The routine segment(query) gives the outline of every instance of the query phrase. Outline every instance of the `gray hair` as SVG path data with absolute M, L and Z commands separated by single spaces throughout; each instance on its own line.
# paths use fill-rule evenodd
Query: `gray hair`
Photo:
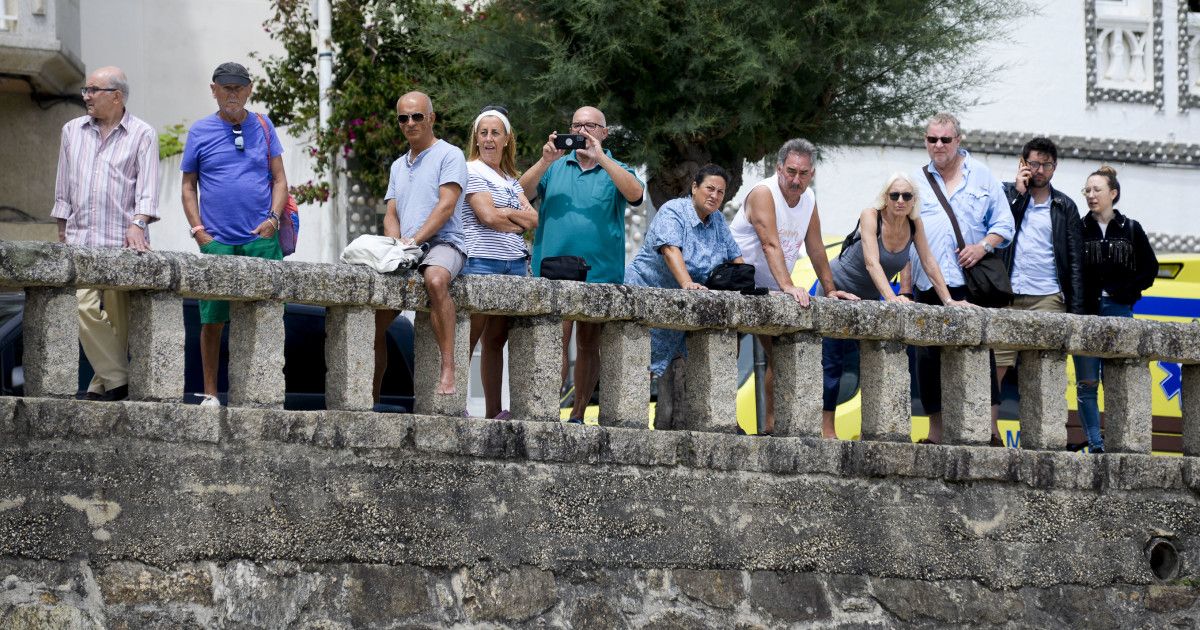
M 796 153 L 806 157 L 815 162 L 817 155 L 817 149 L 812 143 L 805 139 L 801 138 L 794 138 L 785 142 L 780 148 L 777 154 L 777 164 L 783 164 L 789 154 Z
M 114 74 L 110 76 L 110 87 L 114 88 L 122 94 L 122 102 L 128 102 L 130 91 L 129 85 L 126 77 L 122 74 Z
M 950 113 L 946 112 L 939 112 L 930 117 L 927 123 L 927 127 L 936 124 L 943 125 L 948 124 L 953 126 L 955 134 L 955 137 L 961 137 L 962 133 L 960 123 L 957 117 Z

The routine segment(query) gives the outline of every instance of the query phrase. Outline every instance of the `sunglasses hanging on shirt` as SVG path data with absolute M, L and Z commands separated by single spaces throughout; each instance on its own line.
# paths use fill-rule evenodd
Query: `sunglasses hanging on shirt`
M 237 150 L 243 151 L 245 144 L 241 124 L 234 124 L 232 128 L 234 136 L 234 143 Z

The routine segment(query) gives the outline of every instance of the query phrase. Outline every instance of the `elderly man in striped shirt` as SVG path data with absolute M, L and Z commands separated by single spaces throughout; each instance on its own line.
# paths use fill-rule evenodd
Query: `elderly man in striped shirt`
M 158 152 L 157 135 L 151 126 L 126 111 L 129 92 L 127 77 L 118 67 L 103 67 L 92 72 L 81 92 L 88 113 L 63 125 L 52 216 L 57 219 L 59 241 L 67 244 L 97 247 L 126 247 L 140 252 L 149 250 L 148 223 L 157 220 Z M 95 374 L 84 397 L 88 400 L 122 400 L 128 395 L 128 293 L 110 290 L 82 289 L 77 292 L 80 342 Z

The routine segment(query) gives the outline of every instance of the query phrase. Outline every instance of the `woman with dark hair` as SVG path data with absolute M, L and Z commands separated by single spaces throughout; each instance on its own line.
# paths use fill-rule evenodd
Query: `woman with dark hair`
M 722 168 L 710 163 L 700 169 L 694 179 L 690 195 L 668 201 L 659 208 L 648 229 L 641 249 L 625 271 L 625 285 L 707 291 L 703 282 L 718 265 L 728 262 L 742 262 L 741 252 L 721 212 L 730 175 Z M 685 335 L 682 331 L 651 329 L 651 372 L 661 376 L 673 358 L 686 354 Z
M 468 180 L 460 208 L 468 256 L 463 275 L 505 275 L 528 276 L 528 249 L 522 233 L 537 226 L 538 214 L 529 203 L 518 180 L 519 174 L 515 165 L 516 140 L 505 109 L 488 105 L 475 119 L 468 145 Z M 509 321 L 505 316 L 472 315 L 470 329 L 470 353 L 481 339 L 483 344 L 480 361 L 480 374 L 484 393 L 486 418 L 509 419 L 509 411 L 501 409 L 501 391 L 504 365 L 503 348 L 508 339 Z
M 1158 262 L 1152 247 L 1141 225 L 1114 208 L 1120 197 L 1120 186 L 1115 169 L 1104 165 L 1088 177 L 1083 191 L 1089 210 L 1083 218 L 1083 282 L 1084 313 L 1112 317 L 1133 317 L 1133 305 L 1141 298 L 1141 293 L 1152 285 L 1157 274 Z M 1087 436 L 1090 452 L 1104 453 L 1096 391 L 1102 378 L 1102 362 L 1096 357 L 1074 356 L 1079 417 Z

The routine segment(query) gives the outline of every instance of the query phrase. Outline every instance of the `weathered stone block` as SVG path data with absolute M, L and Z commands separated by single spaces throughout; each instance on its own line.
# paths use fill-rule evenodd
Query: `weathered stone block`
M 42 399 L 25 397 L 17 408 L 15 419 L 16 425 L 28 427 L 30 436 L 36 439 L 52 439 L 72 437 L 97 438 L 106 438 L 112 436 L 123 416 L 123 406 L 118 404 L 73 400 Z
M 429 572 L 419 567 L 354 564 L 347 567 L 342 586 L 331 590 L 341 591 L 336 595 L 333 603 L 344 596 L 346 609 L 355 627 L 387 626 L 399 619 L 432 611 L 431 581 Z
M 4 396 L 0 398 L 0 445 L 7 444 L 23 438 L 23 430 L 19 430 L 16 421 L 16 413 L 18 404 L 20 399 L 13 397 Z
M 373 405 L 374 346 L 375 309 L 363 306 L 331 306 L 326 308 L 325 327 L 325 353 L 326 373 L 325 377 L 326 409 L 347 410 L 371 410 Z
M 31 241 L 0 241 L 0 286 L 19 288 L 27 286 L 61 286 L 71 283 L 74 279 L 74 271 L 69 255 L 70 247 L 57 243 L 47 243 Z
M 988 444 L 991 432 L 991 398 L 989 356 L 989 348 L 981 346 L 965 346 L 961 347 L 944 347 L 941 351 L 942 404 L 943 408 L 943 441 L 947 444 Z
M 595 322 L 599 321 L 636 319 L 643 316 L 654 305 L 647 302 L 645 294 L 647 288 L 605 283 L 588 283 L 555 280 L 546 282 L 552 285 L 553 306 L 551 310 L 564 319 Z
M 69 397 L 74 395 L 78 388 L 78 361 L 79 357 L 78 324 L 78 302 L 75 288 L 43 288 L 29 287 L 25 291 L 23 334 L 23 361 L 25 380 L 25 395 L 35 397 Z
M 179 293 L 185 297 L 209 299 L 258 300 L 272 299 L 281 294 L 288 281 L 284 273 L 282 262 L 243 256 L 224 256 L 200 255 L 193 260 L 179 266 Z
M 441 355 L 429 312 L 417 311 L 414 328 L 414 385 L 415 409 L 417 414 L 460 416 L 465 412 L 470 357 L 469 352 L 470 313 L 456 311 L 453 345 L 453 356 L 455 363 L 454 375 L 456 394 L 436 394 L 440 377 Z
M 1200 327 L 1193 323 L 1140 320 L 1143 329 L 1139 353 L 1144 359 L 1186 363 L 1200 363 Z
M 1067 442 L 1066 420 L 1068 411 L 1065 396 L 1067 385 L 1065 355 L 1060 351 L 1027 350 L 1019 352 L 1019 382 L 1021 430 L 1020 443 L 1025 448 L 1055 451 L 1065 449 Z
M 629 291 L 635 291 L 634 297 L 640 302 L 643 308 L 641 315 L 642 321 L 647 327 L 680 330 L 701 330 L 731 327 L 738 305 L 738 294 L 726 291 L 686 291 L 678 289 L 668 289 L 637 287 L 629 287 Z
M 814 332 L 822 336 L 840 338 L 879 339 L 894 339 L 901 337 L 903 320 L 902 313 L 903 305 L 878 301 L 846 301 L 827 298 L 813 297 L 812 302 L 814 325 Z
M 218 443 L 221 439 L 221 419 L 224 408 L 182 404 L 160 404 L 144 402 L 123 402 L 124 421 L 121 425 L 122 431 L 135 438 L 184 443 L 197 442 Z
M 1086 316 L 1061 316 L 1070 318 L 1069 334 L 1065 349 L 1070 354 L 1103 357 L 1137 357 L 1144 328 L 1140 322 L 1131 318 Z M 1050 314 L 1037 313 L 1044 318 Z
M 737 379 L 737 334 L 728 330 L 704 330 L 688 333 L 686 342 L 688 354 L 684 368 L 686 388 L 686 405 L 689 429 L 695 431 L 722 432 L 732 433 L 737 428 L 736 411 Z
M 937 345 L 941 346 L 956 345 L 976 345 L 981 344 L 986 313 L 985 309 L 962 307 L 951 307 L 920 304 L 907 304 L 898 310 L 904 342 L 914 345 Z
M 508 346 L 510 396 L 513 416 L 524 420 L 558 421 L 559 417 L 559 382 L 562 357 L 562 321 L 555 316 L 510 317 L 509 341 Z
M 814 319 L 813 310 L 809 307 L 801 307 L 793 297 L 778 292 L 763 296 L 741 296 L 739 300 L 740 304 L 734 314 L 735 320 L 730 323 L 740 331 L 758 334 L 779 335 L 812 329 Z
M 382 276 L 366 266 L 345 264 L 325 264 L 290 262 L 281 262 L 282 273 L 284 281 L 276 298 L 288 302 L 322 305 L 365 305 L 370 303 L 374 289 L 374 278 Z
M 555 307 L 555 293 L 558 282 L 541 278 L 500 275 L 489 275 L 485 276 L 471 275 L 458 277 L 452 285 L 451 293 L 458 309 L 475 313 L 523 316 L 540 315 L 552 312 Z
M 1152 409 L 1150 376 L 1147 362 L 1142 359 L 1105 359 L 1103 366 L 1103 377 L 1105 412 L 1105 449 L 1111 452 L 1150 453 L 1152 434 Z M 1101 318 L 1115 320 L 1123 320 L 1126 318 Z
M 810 333 L 795 333 L 776 337 L 773 344 L 774 373 L 775 377 L 774 400 L 775 419 L 774 432 L 776 436 L 821 436 L 821 422 L 823 382 L 821 337 Z
M 1200 456 L 1200 365 L 1194 364 L 1184 364 L 1182 368 L 1182 392 L 1181 399 L 1183 452 L 1185 456 Z
M 129 296 L 129 397 L 134 400 L 180 401 L 184 393 L 184 353 L 185 335 L 182 300 L 177 294 L 169 293 L 134 291 Z
M 281 302 L 267 301 L 235 302 L 230 303 L 229 358 L 228 372 L 229 380 L 228 402 L 230 406 L 259 407 L 282 407 L 285 392 L 284 359 L 285 330 L 283 320 L 284 306 Z M 221 258 L 241 258 L 245 257 L 227 256 Z
M 875 440 L 909 442 L 911 433 L 910 379 L 906 347 L 900 342 L 865 340 L 860 342 L 860 374 L 862 409 L 862 436 L 864 440 Z
M 604 426 L 617 426 L 631 428 L 647 428 L 648 420 L 647 408 L 649 399 L 650 379 L 648 368 L 650 357 L 649 330 L 639 323 L 618 321 L 604 324 L 601 332 L 600 343 L 600 400 L 599 423 Z
M 137 606 L 141 605 L 160 606 L 171 604 L 209 606 L 213 605 L 212 580 L 210 574 L 204 567 L 194 565 L 167 572 L 155 567 L 133 562 L 118 561 L 107 565 L 96 578 L 106 605 Z
M 751 572 L 751 588 L 750 593 L 751 605 L 762 610 L 778 621 L 787 623 L 816 622 L 830 619 L 832 614 L 823 583 L 816 576 L 803 574 L 765 571 Z
M 196 260 L 196 256 L 175 252 L 138 252 L 129 249 L 112 247 L 72 247 L 69 252 L 75 271 L 75 284 L 80 287 L 107 289 L 172 291 L 176 289 L 179 265 L 189 265 Z
M 371 304 L 380 308 L 387 308 L 397 310 L 424 310 L 428 308 L 428 299 L 421 276 L 416 271 L 408 270 L 401 270 L 388 274 L 375 274 L 372 279 L 372 291 Z M 462 279 L 461 275 L 456 281 L 451 283 L 450 291 L 453 297 L 456 290 L 455 285 Z
M 552 608 L 560 600 L 553 573 L 532 567 L 521 567 L 514 570 L 505 572 L 480 582 L 472 580 L 464 586 L 464 591 L 472 596 L 464 602 L 464 610 L 473 621 L 521 622 L 531 618 Z
M 684 594 L 709 606 L 720 609 L 732 609 L 745 599 L 747 595 L 742 572 L 734 570 L 700 570 L 678 569 L 673 572 L 673 580 Z
M 1062 349 L 1068 344 L 1073 332 L 1072 324 L 1076 317 L 1066 314 L 1028 311 L 1009 309 L 984 309 L 985 317 L 982 343 L 994 348 L 1009 349 Z

